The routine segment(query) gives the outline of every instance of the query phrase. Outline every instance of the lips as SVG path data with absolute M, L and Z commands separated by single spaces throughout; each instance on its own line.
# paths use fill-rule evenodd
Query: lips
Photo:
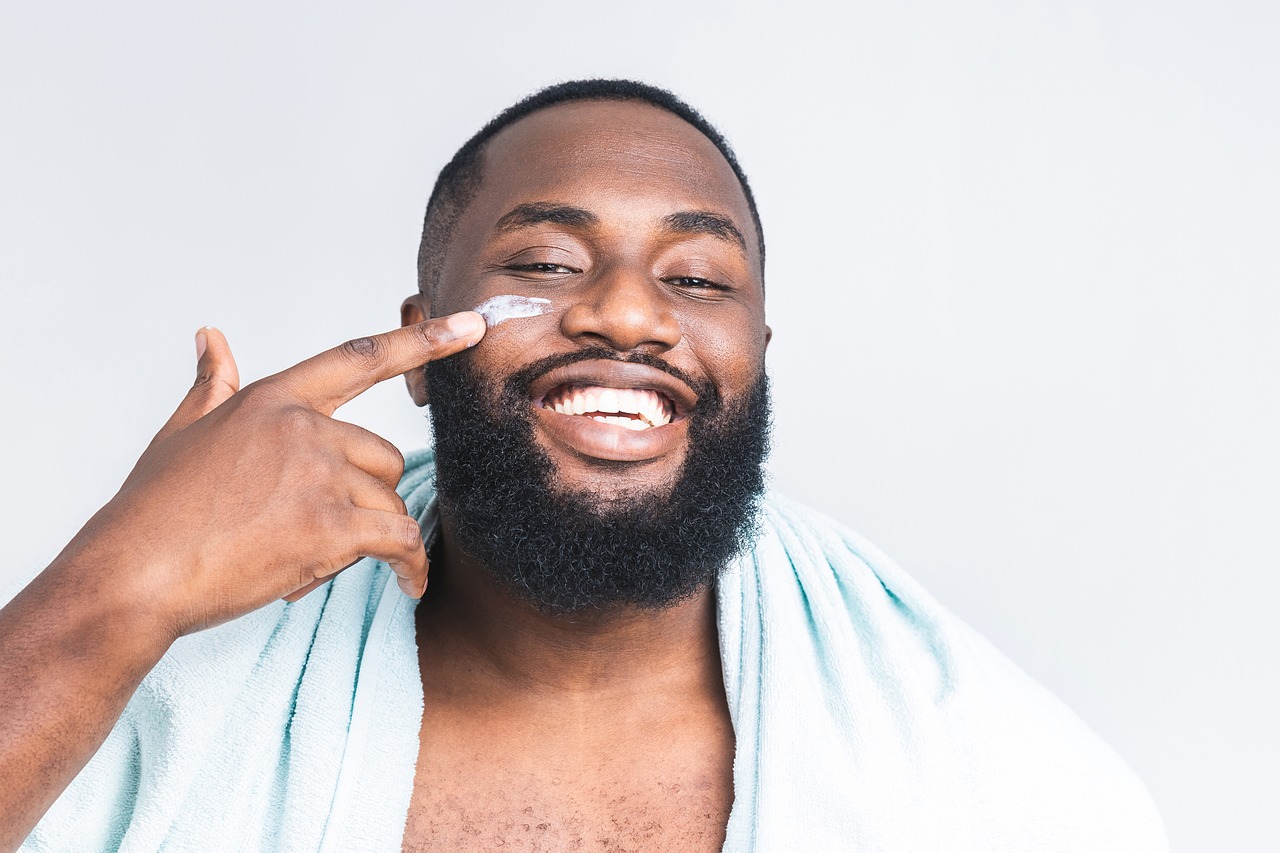
M 537 421 L 551 440 L 574 455 L 594 459 L 637 462 L 657 459 L 679 448 L 687 432 L 686 416 L 699 400 L 690 386 L 664 371 L 642 364 L 594 359 L 555 368 L 538 378 L 529 389 Z

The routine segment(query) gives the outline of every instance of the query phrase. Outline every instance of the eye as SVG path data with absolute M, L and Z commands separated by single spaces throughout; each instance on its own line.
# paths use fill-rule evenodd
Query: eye
M 729 291 L 731 288 L 708 279 L 692 276 L 675 276 L 663 279 L 664 282 L 678 287 L 696 290 L 706 290 Z
M 504 268 L 512 271 L 539 274 L 567 275 L 576 273 L 581 271 L 563 265 L 551 263 L 527 263 L 525 264 L 514 264 L 506 265 Z

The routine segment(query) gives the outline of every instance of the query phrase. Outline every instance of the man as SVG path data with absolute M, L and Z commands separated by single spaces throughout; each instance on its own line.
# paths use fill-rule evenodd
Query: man
M 1159 821 L 1141 785 L 1077 720 L 853 534 L 777 497 L 759 501 L 768 427 L 762 231 L 748 184 L 725 141 L 691 109 L 661 90 L 622 81 L 585 81 L 547 89 L 498 116 L 446 165 L 429 204 L 419 261 L 420 291 L 402 304 L 402 330 L 351 342 L 242 389 L 226 339 L 210 328 L 197 334 L 198 381 L 114 498 L 0 617 L 0 764 L 4 846 L 37 850 L 633 849 L 638 850 L 1164 850 Z M 403 372 L 415 403 L 430 406 L 437 450 L 405 459 L 382 439 L 327 416 L 372 384 Z M 537 314 L 486 324 L 471 310 L 498 296 L 523 297 Z

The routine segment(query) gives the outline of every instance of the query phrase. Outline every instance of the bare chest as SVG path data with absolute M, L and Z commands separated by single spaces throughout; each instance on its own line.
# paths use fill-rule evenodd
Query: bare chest
M 698 851 L 720 851 L 732 802 L 732 743 L 726 752 L 719 743 L 694 754 L 672 754 L 666 749 L 575 755 L 503 756 L 483 746 L 469 749 L 423 743 L 403 844 L 404 851 L 468 851 L 497 849 L 527 851 Z

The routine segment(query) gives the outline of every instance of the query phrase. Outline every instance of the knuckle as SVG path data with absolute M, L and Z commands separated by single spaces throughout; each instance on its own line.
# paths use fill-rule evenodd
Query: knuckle
M 294 582 L 297 588 L 301 589 L 306 587 L 316 580 L 324 577 L 327 573 L 329 561 L 325 560 L 316 560 L 299 566 L 298 575 Z
M 238 391 L 226 379 L 214 372 L 209 371 L 198 374 L 193 385 L 189 396 L 200 401 L 203 406 L 212 407 L 235 396 Z
M 416 553 L 419 548 L 423 547 L 421 531 L 416 521 L 404 515 L 398 522 L 398 537 L 407 554 Z
M 379 438 L 377 442 L 377 461 L 378 469 L 387 473 L 388 477 L 393 477 L 397 482 L 403 473 L 405 465 L 403 454 L 391 443 Z
M 393 488 L 397 485 L 404 472 L 405 464 L 404 456 L 394 444 L 371 432 L 358 428 L 354 430 L 345 430 L 343 434 L 350 437 L 348 456 L 357 466 L 383 483 Z
M 385 345 L 375 337 L 362 337 L 346 341 L 341 345 L 340 351 L 354 366 L 364 369 L 370 369 L 379 365 L 385 358 Z
M 424 361 L 430 361 L 437 347 L 437 343 L 431 328 L 432 324 L 428 323 L 427 324 L 417 325 L 412 327 L 412 333 L 415 344 L 422 354 Z
M 276 424 L 281 434 L 294 441 L 298 441 L 312 434 L 317 426 L 314 415 L 304 408 L 296 406 L 290 406 L 278 412 L 275 417 Z
M 250 384 L 241 389 L 236 396 L 239 401 L 239 405 L 254 409 L 266 406 L 272 395 L 269 384 L 259 381 Z
M 302 588 L 313 586 L 318 582 L 323 582 L 341 570 L 347 562 L 343 554 L 336 554 L 312 561 L 300 570 L 298 582 Z
M 216 374 L 212 369 L 207 368 L 198 372 L 192 385 L 192 389 L 198 391 L 207 391 L 211 387 Z

